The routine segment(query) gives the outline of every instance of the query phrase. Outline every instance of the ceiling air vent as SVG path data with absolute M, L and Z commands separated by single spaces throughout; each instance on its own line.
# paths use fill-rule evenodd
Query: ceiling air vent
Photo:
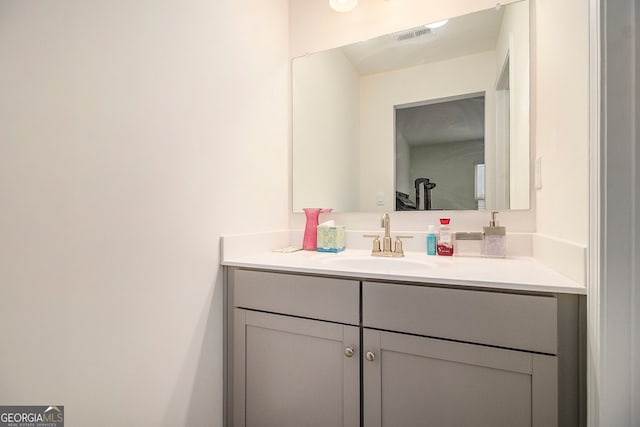
M 402 33 L 397 36 L 397 41 L 401 41 L 410 40 L 418 37 L 425 36 L 431 33 L 431 30 L 428 28 L 421 28 L 416 30 Z

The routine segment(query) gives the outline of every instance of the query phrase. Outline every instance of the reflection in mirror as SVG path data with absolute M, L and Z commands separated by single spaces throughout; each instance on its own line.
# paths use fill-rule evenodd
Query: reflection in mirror
M 293 112 L 292 123 L 292 170 L 293 210 L 299 212 L 305 207 L 329 207 L 339 212 L 432 209 L 527 209 L 529 205 L 529 9 L 527 0 L 454 18 L 438 28 L 421 27 L 294 59 L 292 65 Z
M 396 106 L 396 152 L 396 210 L 470 210 L 485 209 L 485 180 L 479 171 L 484 171 L 485 145 L 484 137 L 485 113 L 485 97 L 482 93 L 465 95 L 441 100 L 431 100 L 424 104 L 401 106 Z

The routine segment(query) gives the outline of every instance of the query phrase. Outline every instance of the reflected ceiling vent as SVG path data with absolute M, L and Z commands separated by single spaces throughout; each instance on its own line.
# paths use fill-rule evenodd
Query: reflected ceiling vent
M 397 41 L 404 41 L 409 40 L 428 35 L 432 32 L 429 28 L 421 28 L 419 29 L 402 33 L 397 36 Z

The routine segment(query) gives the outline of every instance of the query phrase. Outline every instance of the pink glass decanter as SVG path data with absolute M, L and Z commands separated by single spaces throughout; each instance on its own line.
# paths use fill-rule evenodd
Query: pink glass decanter
M 324 213 L 331 212 L 333 209 L 321 208 L 304 208 L 303 210 L 306 216 L 306 223 L 303 241 L 303 250 L 315 251 L 317 248 L 317 228 L 319 224 L 319 214 Z

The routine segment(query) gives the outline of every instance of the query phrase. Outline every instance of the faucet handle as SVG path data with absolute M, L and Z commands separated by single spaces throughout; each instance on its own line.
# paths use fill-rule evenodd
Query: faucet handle
M 396 237 L 395 244 L 395 248 L 394 253 L 398 256 L 404 256 L 404 255 L 402 240 L 400 239 L 413 238 L 413 236 L 403 235 L 397 235 Z
M 375 239 L 373 240 L 372 253 L 381 252 L 381 247 L 380 242 L 379 235 L 368 235 L 366 234 L 362 236 Z

